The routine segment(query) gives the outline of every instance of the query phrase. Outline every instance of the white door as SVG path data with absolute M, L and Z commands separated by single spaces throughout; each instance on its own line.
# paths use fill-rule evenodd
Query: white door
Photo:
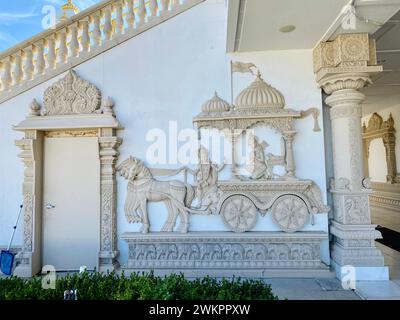
M 43 265 L 53 265 L 57 271 L 68 270 L 77 270 L 84 265 L 91 269 L 97 268 L 100 237 L 100 169 L 98 143 L 97 137 L 46 137 L 44 143 L 43 220 L 43 236 L 42 240 L 43 252 Z

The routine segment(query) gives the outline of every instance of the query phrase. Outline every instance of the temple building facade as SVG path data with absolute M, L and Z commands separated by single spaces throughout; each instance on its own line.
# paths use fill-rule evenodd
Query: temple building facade
M 388 280 L 400 273 L 400 266 L 386 259 L 386 231 L 400 232 L 400 54 L 400 1 L 295 0 L 104 0 L 79 13 L 72 1 L 67 1 L 56 26 L 46 30 L 0 54 L 0 248 L 6 248 L 20 205 L 24 205 L 11 249 L 16 253 L 14 274 L 28 278 L 51 266 L 58 271 L 74 271 L 85 265 L 89 270 L 132 272 L 153 270 L 159 274 L 183 271 L 187 276 L 304 277 L 346 278 L 350 273 L 357 280 Z

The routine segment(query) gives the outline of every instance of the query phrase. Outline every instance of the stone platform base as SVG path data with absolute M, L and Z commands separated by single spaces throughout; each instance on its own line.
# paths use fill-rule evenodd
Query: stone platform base
M 182 272 L 187 276 L 194 277 L 208 275 L 218 277 L 229 277 L 234 275 L 244 277 L 271 277 L 282 276 L 295 277 L 299 276 L 320 277 L 331 276 L 329 269 L 321 260 L 321 251 L 320 246 L 322 241 L 329 238 L 326 232 L 298 232 L 294 233 L 276 232 L 248 232 L 239 234 L 230 232 L 193 232 L 188 234 L 170 233 L 153 233 L 149 234 L 131 233 L 125 233 L 121 236 L 129 245 L 129 260 L 121 267 L 126 272 L 148 271 L 152 270 L 159 275 Z

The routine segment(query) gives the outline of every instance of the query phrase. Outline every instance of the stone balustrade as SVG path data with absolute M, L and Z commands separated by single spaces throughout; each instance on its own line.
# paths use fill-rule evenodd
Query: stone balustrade
M 104 0 L 98 4 L 56 25 L 54 29 L 49 29 L 5 51 L 0 54 L 0 103 L 43 82 L 124 41 L 188 9 L 205 0 Z

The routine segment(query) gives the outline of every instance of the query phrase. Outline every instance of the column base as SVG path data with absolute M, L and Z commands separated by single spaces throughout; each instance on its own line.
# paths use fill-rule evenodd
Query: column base
M 15 257 L 15 268 L 13 271 L 13 275 L 16 276 L 25 278 L 27 277 L 31 277 L 41 272 L 40 258 L 38 257 L 36 253 L 32 252 L 26 252 L 20 251 Z
M 33 276 L 31 265 L 27 264 L 22 264 L 24 265 L 19 265 L 15 267 L 13 274 L 15 276 L 23 278 L 28 278 Z
M 117 259 L 119 255 L 119 251 L 101 251 L 99 254 L 99 267 L 98 272 L 103 273 L 112 272 L 117 270 L 121 267 Z
M 389 268 L 384 266 L 384 258 L 380 250 L 375 247 L 375 239 L 381 238 L 380 232 L 375 229 L 376 225 L 345 225 L 332 220 L 330 227 L 330 231 L 333 236 L 333 242 L 331 246 L 331 263 L 335 270 L 337 278 L 347 280 L 354 276 L 355 281 L 368 280 L 389 280 Z

